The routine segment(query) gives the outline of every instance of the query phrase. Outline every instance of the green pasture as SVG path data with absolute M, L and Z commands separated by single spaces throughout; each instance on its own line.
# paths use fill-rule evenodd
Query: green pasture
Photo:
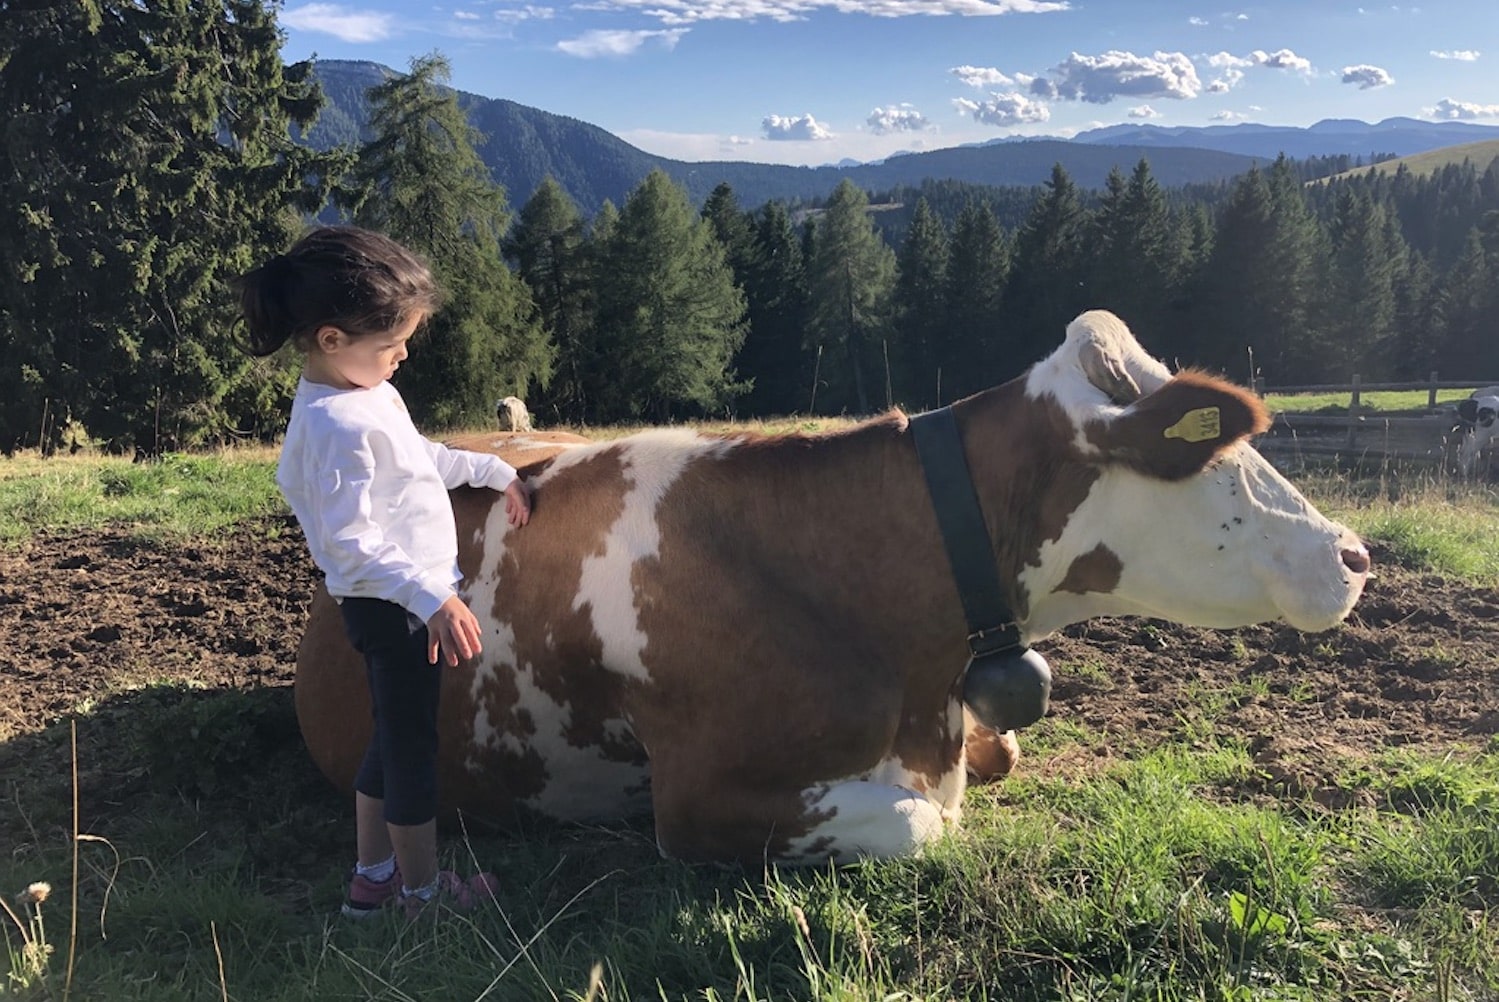
M 863 1002 L 1420 1000 L 1490 1002 L 1499 998 L 1499 741 L 1380 752 L 1349 765 L 1337 785 L 1359 795 L 1335 811 L 1296 795 L 1270 795 L 1248 750 L 1199 726 L 1131 748 L 1092 732 L 1073 720 L 1048 718 L 1027 731 L 1025 765 L 1014 779 L 969 793 L 963 829 L 921 859 L 799 871 L 684 866 L 658 858 L 648 825 L 537 829 L 516 837 L 462 832 L 444 843 L 447 860 L 468 871 L 480 863 L 503 877 L 498 902 L 471 918 L 355 926 L 334 919 L 353 837 L 352 819 L 305 757 L 286 688 L 213 692 L 174 684 L 104 695 L 44 730 L 0 741 L 0 999 L 213 1000 L 515 1000 L 519 1002 Z M 283 514 L 273 481 L 274 453 L 260 450 L 132 463 L 95 457 L 0 459 L 0 540 L 112 525 L 160 542 L 210 540 L 223 527 Z M 1386 547 L 1388 559 L 1494 587 L 1499 580 L 1499 498 L 1492 488 L 1410 477 L 1399 490 L 1330 473 L 1303 481 L 1311 500 Z M 84 826 L 74 828 L 74 769 L 92 793 Z M 51 886 L 45 901 L 24 892 L 39 881 Z M 1102 764 L 1069 769 L 1079 756 Z
M 1271 413 L 1291 412 L 1336 415 L 1347 414 L 1351 403 L 1351 391 L 1342 390 L 1334 392 L 1297 394 L 1265 393 L 1264 400 Z M 1399 391 L 1369 391 L 1360 393 L 1360 407 L 1363 411 L 1390 413 L 1424 412 L 1431 402 L 1429 389 Z M 1438 390 L 1436 395 L 1437 405 L 1452 404 L 1469 396 L 1472 389 Z
M 1329 177 L 1308 182 L 1308 184 L 1323 184 L 1330 180 L 1347 178 L 1356 175 L 1365 175 L 1372 172 L 1383 175 L 1393 175 L 1403 168 L 1418 177 L 1425 177 L 1436 173 L 1449 166 L 1459 166 L 1471 162 L 1481 174 L 1499 155 L 1499 141 L 1484 140 L 1476 142 L 1444 147 L 1434 150 L 1380 162 L 1375 165 L 1356 168 Z

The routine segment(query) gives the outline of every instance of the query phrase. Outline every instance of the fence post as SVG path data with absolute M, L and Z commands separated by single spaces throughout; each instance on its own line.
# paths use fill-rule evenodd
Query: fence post
M 1358 419 L 1358 409 L 1360 405 L 1360 375 L 1355 372 L 1352 376 L 1351 391 L 1351 398 L 1348 415 L 1348 425 L 1346 447 L 1350 455 L 1354 452 Z
M 1437 388 L 1438 374 L 1436 370 L 1430 373 L 1430 384 L 1428 395 L 1428 409 L 1435 409 L 1437 401 Z

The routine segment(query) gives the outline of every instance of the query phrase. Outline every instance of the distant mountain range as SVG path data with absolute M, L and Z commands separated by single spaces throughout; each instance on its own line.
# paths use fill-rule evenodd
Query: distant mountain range
M 1153 177 L 1164 187 L 1226 180 L 1284 152 L 1294 158 L 1335 154 L 1412 153 L 1499 136 L 1499 128 L 1394 118 L 1374 125 L 1350 121 L 1322 122 L 1308 129 L 1244 125 L 1195 128 L 1123 125 L 1093 130 L 1072 139 L 1013 140 L 898 155 L 879 163 L 830 165 L 815 168 L 740 162 L 687 162 L 651 155 L 594 125 L 512 102 L 459 91 L 459 103 L 484 139 L 477 150 L 517 209 L 550 174 L 589 216 L 607 200 L 618 206 L 652 169 L 661 169 L 686 189 L 692 201 L 700 204 L 717 184 L 727 181 L 746 210 L 774 199 L 796 204 L 827 196 L 845 177 L 872 193 L 919 184 L 929 178 L 997 186 L 1032 186 L 1044 183 L 1058 162 L 1081 188 L 1099 188 L 1114 166 L 1127 173 L 1143 158 L 1149 161 Z M 368 139 L 366 90 L 397 72 L 374 62 L 325 60 L 316 63 L 316 73 L 330 102 L 305 140 L 318 148 Z
M 1167 127 L 1144 124 L 1121 124 L 1087 131 L 1074 136 L 1073 142 L 1100 145 L 1125 145 L 1137 147 L 1210 149 L 1254 157 L 1272 159 L 1281 153 L 1296 159 L 1340 155 L 1363 156 L 1367 162 L 1374 154 L 1410 155 L 1449 146 L 1499 138 L 1499 128 L 1460 122 L 1431 122 L 1397 116 L 1371 125 L 1358 120 L 1326 119 L 1305 128 L 1251 124 L 1199 127 Z

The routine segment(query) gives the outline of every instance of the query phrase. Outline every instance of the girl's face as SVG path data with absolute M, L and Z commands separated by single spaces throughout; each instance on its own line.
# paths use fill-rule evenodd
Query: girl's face
M 393 377 L 401 361 L 408 357 L 407 343 L 425 317 L 418 314 L 399 327 L 387 332 L 352 338 L 339 328 L 329 325 L 318 329 L 314 346 L 308 351 L 303 375 L 311 381 L 342 389 L 371 388 Z

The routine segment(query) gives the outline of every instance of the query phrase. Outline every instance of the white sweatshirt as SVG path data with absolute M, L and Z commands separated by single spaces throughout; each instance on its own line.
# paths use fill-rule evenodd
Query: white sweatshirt
M 301 379 L 278 463 L 277 482 L 304 531 L 314 561 L 326 577 L 327 588 L 333 597 L 371 597 L 396 603 L 426 622 L 454 592 L 459 577 L 456 530 L 448 489 L 464 484 L 504 491 L 518 476 L 513 467 L 496 456 L 446 448 L 423 437 L 414 426 L 398 391 L 388 381 L 369 389 L 342 390 Z

